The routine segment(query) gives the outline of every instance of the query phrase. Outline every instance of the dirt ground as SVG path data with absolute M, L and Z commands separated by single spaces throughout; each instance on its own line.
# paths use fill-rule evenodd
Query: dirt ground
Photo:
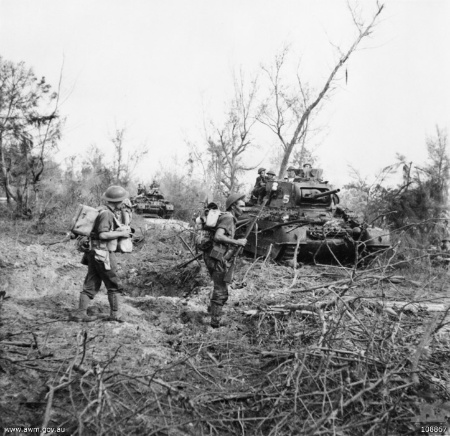
M 312 331 L 298 331 L 298 325 L 285 314 L 282 323 L 268 309 L 275 305 L 288 306 L 310 301 L 310 296 L 320 297 L 320 284 L 341 280 L 345 275 L 335 268 L 304 266 L 295 274 L 292 268 L 248 259 L 241 260 L 234 290 L 226 307 L 225 326 L 216 330 L 210 328 L 207 307 L 211 284 L 203 266 L 195 261 L 179 271 L 173 267 L 192 257 L 179 238 L 189 240 L 189 230 L 181 223 L 140 219 L 138 233 L 145 238 L 130 255 L 119 255 L 119 271 L 125 290 L 122 307 L 123 323 L 100 321 L 85 323 L 69 322 L 69 312 L 76 308 L 86 269 L 80 262 L 81 257 L 72 239 L 57 243 L 64 235 L 39 235 L 4 232 L 0 235 L 0 291 L 6 292 L 0 308 L 0 427 L 43 427 L 66 428 L 66 434 L 117 434 L 105 422 L 94 424 L 105 409 L 128 411 L 129 403 L 110 398 L 117 392 L 117 385 L 103 378 L 106 370 L 116 378 L 139 374 L 152 379 L 144 386 L 157 398 L 169 395 L 166 406 L 158 400 L 154 407 L 160 417 L 172 410 L 170 395 L 178 401 L 185 401 L 182 410 L 188 413 L 202 395 L 202 381 L 219 374 L 214 384 L 219 389 L 231 388 L 234 396 L 244 397 L 261 376 L 254 373 L 255 380 L 242 367 L 222 365 L 232 351 L 237 354 L 243 346 L 241 365 L 261 369 L 266 361 L 252 362 L 264 353 L 305 347 L 316 333 Z M 380 280 L 373 286 L 366 285 L 349 289 L 347 295 L 372 298 L 389 295 L 393 301 L 426 301 L 447 306 L 450 302 L 447 271 L 443 270 L 427 286 L 415 280 L 384 284 Z M 130 434 L 192 435 L 207 434 L 290 434 L 284 430 L 277 433 L 259 428 L 260 433 L 237 432 L 235 426 L 197 427 L 190 420 L 174 425 L 136 412 L 130 420 L 134 426 Z M 435 373 L 444 374 L 439 396 L 444 402 L 450 395 L 450 359 L 445 353 L 450 342 L 448 325 L 439 330 L 441 362 Z M 106 292 L 103 287 L 90 308 L 93 312 L 109 312 Z M 195 387 L 196 392 L 187 403 L 181 393 Z M 214 366 L 214 370 L 202 370 L 205 361 Z M 270 331 L 262 328 L 270 318 Z M 72 392 L 75 378 L 80 388 Z M 53 388 L 55 396 L 49 402 L 49 393 Z M 208 401 L 216 402 L 212 390 Z M 179 362 L 183 362 L 183 369 L 174 369 Z M 131 398 L 137 394 L 126 388 Z M 277 368 L 270 363 L 267 371 Z M 293 338 L 288 346 L 285 337 Z M 254 318 L 258 312 L 267 314 Z M 7 434 L 26 434 L 18 431 Z
M 63 374 L 65 368 L 76 356 L 81 337 L 88 337 L 88 345 L 84 361 L 93 366 L 107 362 L 114 356 L 110 370 L 132 371 L 143 366 L 150 368 L 168 364 L 184 354 L 179 350 L 181 337 L 203 335 L 216 337 L 227 336 L 237 327 L 232 321 L 230 327 L 216 333 L 209 326 L 209 317 L 206 310 L 211 286 L 203 265 L 193 262 L 179 273 L 170 270 L 176 265 L 192 257 L 176 235 L 189 235 L 181 224 L 160 220 L 141 220 L 142 232 L 147 238 L 133 254 L 118 255 L 119 273 L 125 289 L 121 312 L 124 323 L 101 321 L 78 323 L 69 321 L 69 314 L 77 305 L 87 268 L 80 263 L 82 254 L 77 251 L 75 241 L 69 240 L 59 243 L 53 243 L 57 238 L 1 234 L 1 242 L 4 249 L 0 257 L 0 290 L 7 292 L 1 306 L 0 323 L 1 330 L 0 343 L 4 360 L 0 360 L 0 388 L 2 392 L 0 400 L 0 427 L 39 427 L 42 423 L 42 411 L 46 403 L 47 386 Z M 109 308 L 104 285 L 93 301 L 90 312 L 108 312 Z M 236 294 L 231 300 L 230 308 L 239 302 Z

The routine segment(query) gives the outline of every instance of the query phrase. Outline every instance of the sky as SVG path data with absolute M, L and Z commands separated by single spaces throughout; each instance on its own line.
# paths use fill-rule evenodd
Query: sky
M 126 144 L 130 151 L 145 144 L 150 151 L 137 170 L 140 179 L 150 181 L 160 166 L 172 167 L 176 155 L 180 164 L 186 159 L 186 141 L 204 144 L 204 120 L 222 121 L 232 93 L 233 72 L 241 70 L 248 79 L 261 73 L 261 65 L 270 65 L 276 55 L 286 44 L 290 46 L 289 80 L 294 84 L 298 64 L 303 78 L 314 88 L 320 89 L 337 60 L 335 46 L 347 47 L 356 35 L 345 0 L 49 0 L 0 0 L 0 57 L 17 62 L 23 61 L 56 88 L 62 76 L 60 112 L 66 120 L 57 158 L 61 160 L 70 155 L 89 153 L 94 143 L 108 155 L 112 154 L 111 136 L 116 128 L 126 128 Z M 338 187 L 350 181 L 349 165 L 370 180 L 382 168 L 395 162 L 396 152 L 405 155 L 409 161 L 420 164 L 426 159 L 425 139 L 433 135 L 438 124 L 442 129 L 449 129 L 450 99 L 450 25 L 450 3 L 446 0 L 386 0 L 383 12 L 371 38 L 367 39 L 346 65 L 347 81 L 341 76 L 334 91 L 315 119 L 321 133 L 311 141 L 327 179 Z M 276 139 L 270 131 L 258 124 L 253 135 L 253 142 L 259 147 L 246 157 L 249 164 L 270 167 L 270 154 L 278 147 Z M 370 17 L 376 7 L 373 1 L 351 2 L 361 9 L 362 16 Z M 250 172 L 245 180 L 253 180 L 256 175 Z

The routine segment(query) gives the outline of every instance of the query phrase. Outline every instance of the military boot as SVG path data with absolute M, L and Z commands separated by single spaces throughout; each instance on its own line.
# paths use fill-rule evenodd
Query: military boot
M 119 316 L 119 311 L 120 299 L 119 294 L 115 293 L 111 294 L 108 294 L 108 299 L 110 306 L 110 315 L 106 320 L 110 321 L 119 322 L 125 322 Z
M 90 299 L 88 295 L 81 293 L 80 292 L 79 305 L 78 309 L 72 312 L 69 317 L 69 320 L 77 322 L 86 322 L 95 321 L 98 317 L 88 315 L 87 310 L 90 304 Z
M 210 324 L 212 328 L 219 328 L 220 326 L 220 322 L 222 314 L 222 306 L 212 303 L 211 304 L 211 322 Z

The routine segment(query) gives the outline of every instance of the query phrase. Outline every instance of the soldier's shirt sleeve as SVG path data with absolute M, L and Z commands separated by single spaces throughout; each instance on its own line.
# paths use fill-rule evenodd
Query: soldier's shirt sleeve
M 98 216 L 96 225 L 97 229 L 96 229 L 98 234 L 111 231 L 114 229 L 114 225 L 113 214 L 106 210 L 104 210 L 100 212 Z
M 265 180 L 260 176 L 258 176 L 256 180 L 255 187 L 255 188 L 262 187 L 265 182 Z
M 218 222 L 216 227 L 217 229 L 221 228 L 225 230 L 226 237 L 227 236 L 233 237 L 233 228 L 234 224 L 232 215 L 228 213 L 225 213 L 219 217 Z

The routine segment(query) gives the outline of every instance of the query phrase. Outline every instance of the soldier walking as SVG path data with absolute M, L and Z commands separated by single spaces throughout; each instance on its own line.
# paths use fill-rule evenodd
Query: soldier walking
M 242 209 L 245 205 L 243 199 L 245 195 L 236 193 L 230 195 L 226 201 L 226 212 L 220 215 L 216 226 L 216 230 L 213 239 L 213 243 L 211 248 L 204 252 L 204 260 L 210 275 L 213 281 L 214 287 L 210 302 L 211 322 L 211 327 L 215 328 L 219 327 L 223 309 L 229 295 L 229 285 L 224 281 L 226 273 L 231 264 L 228 261 L 234 252 L 235 247 L 243 246 L 247 243 L 247 239 L 234 239 L 236 228 L 236 221 L 243 213 Z
M 121 210 L 123 203 L 128 197 L 128 192 L 123 188 L 119 186 L 110 186 L 103 195 L 106 205 L 100 211 L 95 221 L 94 225 L 90 238 L 90 249 L 87 254 L 88 270 L 80 296 L 78 309 L 71 316 L 71 320 L 76 321 L 93 321 L 99 317 L 87 315 L 87 310 L 91 300 L 95 297 L 99 290 L 103 281 L 108 293 L 108 299 L 110 307 L 110 315 L 108 320 L 121 322 L 119 315 L 119 297 L 122 293 L 122 287 L 117 276 L 117 264 L 115 254 L 118 238 L 126 238 L 130 237 L 130 228 L 125 226 L 121 227 L 117 227 L 117 220 L 114 215 Z

